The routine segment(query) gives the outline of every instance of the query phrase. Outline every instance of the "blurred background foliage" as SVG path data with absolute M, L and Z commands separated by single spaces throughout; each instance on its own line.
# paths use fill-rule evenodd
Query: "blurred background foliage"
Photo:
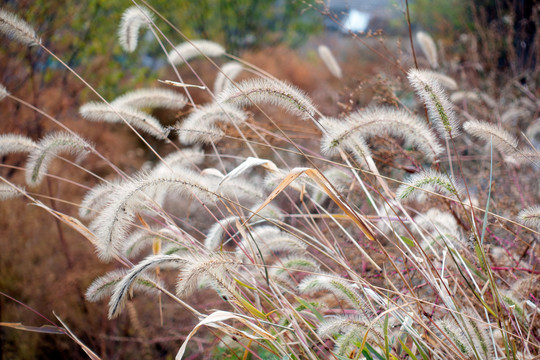
M 428 31 L 436 37 L 454 41 L 458 40 L 463 34 L 467 34 L 476 41 L 478 54 L 472 56 L 482 56 L 486 70 L 509 70 L 517 76 L 521 77 L 530 69 L 535 68 L 540 49 L 538 45 L 537 29 L 540 25 L 540 15 L 535 7 L 539 0 L 473 0 L 469 1 L 455 0 L 409 0 L 411 16 L 415 25 Z
M 109 98 L 144 82 L 150 73 L 166 64 L 166 59 L 159 45 L 150 32 L 141 33 L 138 49 L 132 54 L 125 54 L 118 44 L 116 33 L 123 11 L 134 3 L 128 0 L 90 0 L 77 2 L 64 0 L 7 0 L 2 6 L 8 10 L 20 15 L 37 29 L 48 47 L 60 54 L 66 54 L 64 60 L 71 66 L 77 68 L 82 76 L 98 86 L 97 90 Z M 149 4 L 181 30 L 189 39 L 209 39 L 223 45 L 229 53 L 237 55 L 245 50 L 285 44 L 292 47 L 300 45 L 311 35 L 322 31 L 322 16 L 312 8 L 314 0 L 291 1 L 285 0 L 208 0 L 188 1 L 152 0 Z M 62 68 L 53 60 L 44 54 L 30 50 L 26 56 L 16 44 L 10 44 L 7 49 L 0 50 L 27 62 L 28 66 L 43 73 L 42 81 L 47 82 L 52 78 L 55 69 Z M 156 23 L 174 45 L 183 42 L 183 38 L 156 16 Z

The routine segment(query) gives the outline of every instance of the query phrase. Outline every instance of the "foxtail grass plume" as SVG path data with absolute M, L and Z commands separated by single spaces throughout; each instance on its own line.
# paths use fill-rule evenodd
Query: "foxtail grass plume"
M 455 80 L 452 78 L 439 72 L 432 71 L 426 70 L 422 70 L 428 73 L 434 78 L 435 78 L 440 85 L 446 89 L 454 91 L 458 89 L 458 86 Z
M 240 262 L 224 253 L 219 252 L 207 255 L 202 253 L 190 255 L 186 264 L 181 267 L 176 289 L 176 293 L 181 297 L 185 297 L 191 295 L 200 284 L 205 284 L 206 287 L 211 287 L 220 294 L 227 295 L 234 293 L 233 286 L 234 283 L 232 273 L 234 273 Z
M 263 257 L 279 253 L 285 253 L 301 255 L 305 253 L 307 249 L 307 245 L 303 242 L 290 234 L 283 232 L 278 228 L 274 226 L 267 225 L 253 228 L 251 232 L 242 241 L 239 245 L 236 254 L 239 259 L 245 260 L 245 253 L 258 257 L 260 251 Z
M 185 169 L 180 173 L 173 173 L 165 175 L 153 174 L 142 176 L 130 181 L 125 181 L 115 194 L 89 226 L 97 238 L 97 248 L 98 256 L 104 260 L 109 260 L 121 251 L 136 213 L 146 209 L 156 193 L 164 191 L 170 194 L 189 195 L 196 194 L 202 201 L 211 202 L 216 199 L 209 190 L 209 186 L 201 176 L 194 172 Z
M 121 107 L 124 106 L 135 109 L 148 108 L 162 108 L 174 110 L 180 110 L 187 104 L 187 100 L 185 96 L 173 90 L 157 88 L 148 88 L 144 89 L 141 89 L 129 92 L 115 99 L 110 105 Z
M 7 91 L 7 90 L 1 83 L 0 86 L 0 101 L 2 100 L 9 95 L 10 95 L 9 91 Z
M 464 311 L 459 322 L 449 318 L 441 319 L 435 321 L 436 327 L 436 331 L 444 342 L 450 341 L 467 359 L 475 359 L 488 360 L 493 359 L 493 350 L 489 336 L 485 325 L 478 321 L 471 311 Z M 439 329 L 440 329 L 445 335 L 440 334 Z
M 330 72 L 331 74 L 337 78 L 342 78 L 342 71 L 337 61 L 328 47 L 324 45 L 320 45 L 318 48 L 318 52 L 319 56 L 323 61 Z
M 41 42 L 40 38 L 36 34 L 33 28 L 27 23 L 14 14 L 3 9 L 0 9 L 0 33 L 2 33 L 14 41 L 15 41 L 27 46 L 32 46 L 40 44 Z
M 101 276 L 94 280 L 87 290 L 85 294 L 86 299 L 91 302 L 96 302 L 101 300 L 104 298 L 112 295 L 114 288 L 127 274 L 127 270 L 123 269 L 121 270 L 113 270 Z M 141 291 L 152 294 L 157 294 L 158 290 L 156 289 L 155 284 L 159 284 L 159 281 L 154 277 L 148 274 L 144 274 L 136 279 L 131 289 Z
M 178 133 L 180 142 L 187 145 L 198 143 L 209 143 L 217 141 L 223 137 L 223 131 L 216 126 L 217 122 L 240 125 L 247 120 L 247 116 L 244 111 L 230 104 L 224 103 L 214 103 L 195 110 L 182 122 L 176 125 L 176 129 Z
M 153 15 L 146 7 L 140 6 L 133 6 L 126 9 L 123 14 L 118 30 L 118 36 L 121 47 L 127 52 L 132 52 L 136 49 L 138 41 L 138 34 L 141 27 L 147 26 L 151 26 L 151 22 L 153 19 Z
M 519 105 L 514 105 L 509 108 L 505 112 L 501 114 L 501 121 L 502 123 L 511 124 L 517 123 L 519 120 L 527 118 L 531 116 L 531 114 L 529 110 Z
M 351 351 L 358 350 L 358 346 L 362 343 L 364 337 L 366 336 L 370 344 L 374 345 L 376 342 L 384 343 L 384 334 L 382 321 L 378 321 L 373 325 L 370 318 L 362 315 L 356 315 L 354 316 L 327 316 L 322 322 L 317 329 L 317 334 L 322 338 L 329 338 L 336 334 L 341 334 L 336 340 L 336 346 L 334 350 L 336 354 L 342 358 L 347 358 Z M 367 330 L 370 333 L 366 334 Z
M 467 133 L 488 143 L 492 142 L 493 146 L 506 156 L 513 156 L 519 153 L 518 144 L 518 140 L 509 133 L 500 127 L 489 123 L 476 120 L 471 120 L 466 122 L 463 126 L 464 129 Z
M 237 223 L 241 224 L 243 222 L 241 217 L 236 216 L 231 216 L 220 220 L 213 225 L 209 229 L 204 243 L 207 248 L 211 250 L 215 250 L 219 248 L 222 243 L 222 239 L 225 232 L 233 225 Z M 283 214 L 279 208 L 273 204 L 269 204 L 258 213 L 252 217 L 250 224 L 260 223 L 261 221 L 268 220 L 283 220 Z M 250 212 L 253 212 L 261 206 L 260 202 L 251 207 Z
M 120 181 L 111 181 L 113 182 L 102 183 L 95 186 L 89 191 L 85 195 L 80 205 L 79 210 L 79 217 L 83 219 L 91 219 L 95 217 L 108 203 L 116 193 L 121 183 Z
M 344 300 L 357 309 L 367 313 L 371 313 L 366 301 L 363 296 L 359 294 L 355 287 L 350 283 L 340 278 L 336 278 L 335 276 L 327 275 L 313 275 L 305 278 L 298 286 L 299 292 L 305 294 L 312 294 L 321 291 L 328 291 L 334 294 L 338 298 Z
M 428 109 L 430 117 L 440 135 L 446 138 L 454 137 L 459 135 L 458 122 L 452 104 L 449 100 L 447 95 L 435 77 L 428 71 L 412 69 L 408 71 L 408 79 L 418 95 L 422 98 Z
M 230 86 L 235 79 L 244 69 L 240 63 L 236 62 L 228 62 L 222 66 L 216 77 L 214 85 L 214 93 L 218 94 L 226 88 Z
M 241 82 L 234 86 L 225 89 L 217 96 L 217 102 L 222 103 L 229 103 L 244 107 L 253 105 L 259 103 L 268 104 L 280 107 L 292 114 L 300 118 L 306 120 L 314 117 L 316 110 L 311 100 L 299 89 L 291 85 L 281 81 L 262 78 L 260 79 L 249 79 Z
M 37 145 L 34 141 L 27 137 L 21 135 L 13 134 L 0 134 L 0 156 L 4 156 L 13 153 L 26 152 L 30 152 L 35 149 Z
M 287 276 L 292 273 L 305 271 L 306 272 L 317 272 L 320 268 L 320 264 L 316 260 L 306 256 L 298 255 L 293 254 L 286 257 L 280 258 L 276 261 L 276 265 L 280 267 L 272 269 L 272 275 L 276 277 L 283 277 Z
M 203 151 L 199 148 L 187 148 L 171 153 L 163 158 L 163 162 L 158 163 L 150 172 L 154 175 L 165 175 L 173 171 L 182 171 L 187 168 L 193 165 L 197 165 L 201 164 L 204 160 L 205 156 Z
M 331 156 L 339 154 L 339 150 L 351 152 L 360 164 L 366 164 L 366 158 L 370 158 L 372 155 L 370 150 L 364 138 L 360 132 L 355 131 L 354 126 L 350 121 L 331 118 L 323 118 L 319 121 L 325 132 L 321 140 L 321 154 Z
M 180 243 L 180 237 L 177 232 L 174 231 L 167 227 L 163 228 L 158 230 L 148 229 L 142 229 L 134 231 L 126 240 L 123 247 L 122 252 L 127 258 L 133 258 L 139 256 L 143 250 L 153 247 L 156 243 L 156 240 L 159 240 L 159 243 L 164 242 L 167 244 L 171 241 L 178 249 L 174 253 L 178 253 L 181 249 L 185 250 L 186 248 L 177 244 Z
M 462 238 L 457 222 L 451 214 L 432 207 L 424 214 L 417 215 L 414 220 L 420 229 L 424 229 L 428 231 L 431 237 L 435 240 L 441 239 L 445 242 L 442 244 L 448 244 L 451 248 L 459 244 Z M 428 248 L 430 244 L 424 243 L 422 248 Z
M 391 108 L 371 108 L 366 110 L 357 112 L 352 114 L 347 117 L 351 132 L 359 132 L 365 140 L 375 136 L 380 136 L 386 134 L 404 139 L 407 146 L 413 146 L 423 152 L 427 158 L 431 161 L 444 151 L 436 136 L 427 126 L 424 121 L 410 114 L 404 110 Z
M 145 273 L 148 270 L 158 267 L 168 266 L 179 267 L 184 265 L 188 262 L 185 258 L 175 255 L 154 255 L 148 257 L 130 269 L 124 277 L 114 285 L 114 289 L 109 304 L 109 311 L 108 315 L 109 319 L 115 318 L 121 312 L 124 307 L 133 287 L 137 284 L 139 279 L 144 279 Z M 98 287 L 101 285 L 101 281 L 95 286 Z M 150 281 L 147 285 L 151 286 Z M 108 281 L 104 281 L 106 285 Z M 105 280 L 109 280 L 106 277 Z
M 462 192 L 461 187 L 457 185 L 453 179 L 446 175 L 431 169 L 429 169 L 410 176 L 398 189 L 396 193 L 396 198 L 399 200 L 404 200 L 409 198 L 412 196 L 417 196 L 423 193 L 421 189 L 441 194 L 450 197 L 456 198 L 460 197 Z
M 417 41 L 422 51 L 426 57 L 429 63 L 432 68 L 438 68 L 438 61 L 437 48 L 433 39 L 430 35 L 423 31 L 419 31 L 416 35 Z
M 520 212 L 518 215 L 518 221 L 528 227 L 540 229 L 540 205 L 535 205 L 522 210 Z
M 175 65 L 180 65 L 189 60 L 193 58 L 201 56 L 212 57 L 217 57 L 221 56 L 225 54 L 225 50 L 222 46 L 217 43 L 211 41 L 205 40 L 191 40 L 193 41 L 181 43 L 169 52 L 168 56 L 170 61 Z
M 2 201 L 15 198 L 20 197 L 25 193 L 25 190 L 16 186 L 16 185 L 4 183 L 2 183 L 4 182 L 0 183 L 0 201 Z
M 147 133 L 157 138 L 162 140 L 167 138 L 168 132 L 160 123 L 156 118 L 139 110 L 125 106 L 114 106 L 103 103 L 91 102 L 80 107 L 79 112 L 82 117 L 91 121 L 101 121 L 113 123 L 122 123 L 123 119 L 135 128 Z
M 92 148 L 92 146 L 80 138 L 64 132 L 55 132 L 44 137 L 30 153 L 26 167 L 26 181 L 28 185 L 35 186 L 39 185 L 47 172 L 50 162 L 60 153 L 69 153 L 77 156 L 77 161 L 79 161 L 87 155 Z
M 450 97 L 450 100 L 454 103 L 459 103 L 464 101 L 479 102 L 481 99 L 479 95 L 475 92 L 471 91 L 457 91 L 453 93 L 452 93 Z

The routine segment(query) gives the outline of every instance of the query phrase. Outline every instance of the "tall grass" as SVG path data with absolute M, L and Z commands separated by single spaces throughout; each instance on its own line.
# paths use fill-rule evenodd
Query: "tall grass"
M 538 95 L 529 91 L 483 103 L 490 95 L 452 97 L 450 92 L 471 91 L 469 83 L 451 78 L 457 73 L 444 58 L 438 58 L 434 41 L 423 32 L 418 37 L 430 64 L 440 72 L 413 68 L 412 58 L 396 66 L 402 92 L 392 91 L 395 107 L 375 103 L 344 112 L 337 117 L 325 115 L 305 91 L 227 53 L 220 45 L 204 40 L 188 39 L 177 29 L 178 39 L 163 38 L 159 26 L 171 26 L 163 15 L 137 5 L 126 10 L 119 28 L 120 42 L 127 52 L 136 51 L 138 28 L 148 26 L 178 77 L 168 82 L 180 87 L 139 90 L 108 101 L 46 46 L 30 26 L 12 13 L 0 11 L 0 31 L 19 44 L 42 48 L 83 82 L 97 98 L 79 108 L 79 115 L 91 126 L 128 126 L 141 140 L 141 148 L 152 160 L 140 169 L 123 169 L 108 160 L 102 144 L 91 145 L 48 113 L 35 109 L 65 131 L 54 132 L 38 140 L 11 134 L 0 135 L 0 153 L 30 152 L 25 170 L 27 189 L 2 176 L 2 199 L 20 195 L 30 204 L 37 205 L 73 231 L 65 241 L 82 236 L 92 244 L 99 259 L 118 268 L 103 265 L 102 274 L 87 288 L 86 299 L 108 307 L 108 318 L 128 316 L 135 334 L 143 340 L 165 322 L 174 334 L 176 325 L 162 315 L 179 312 L 191 315 L 191 327 L 176 344 L 177 358 L 338 359 L 534 359 L 540 354 L 540 344 L 537 275 L 540 226 L 538 181 L 529 177 L 540 169 L 540 155 L 524 132 L 530 121 L 512 127 L 496 117 L 522 98 L 532 103 L 530 113 L 538 112 Z M 89 190 L 82 200 L 31 191 L 44 179 L 49 182 L 65 180 Z M 204 62 L 215 73 L 216 85 L 212 88 L 195 72 L 198 84 L 185 84 L 181 77 L 194 71 L 190 61 Z M 83 183 L 47 169 L 52 162 L 62 162 L 83 172 L 91 182 Z M 320 55 L 336 79 L 347 79 L 347 67 L 341 68 L 327 46 Z M 151 108 L 177 110 L 178 123 L 173 127 L 162 124 Z M 40 201 L 43 196 L 78 207 L 78 216 Z M 142 326 L 138 311 L 140 290 L 152 310 Z M 7 87 L 2 100 L 34 107 L 10 93 Z M 204 91 L 210 100 L 196 104 L 194 92 Z M 94 168 L 91 157 L 101 160 L 108 170 Z M 210 347 L 196 346 L 210 337 Z M 93 359 L 99 352 L 83 348 Z M 292 123 L 301 131 L 289 132 Z

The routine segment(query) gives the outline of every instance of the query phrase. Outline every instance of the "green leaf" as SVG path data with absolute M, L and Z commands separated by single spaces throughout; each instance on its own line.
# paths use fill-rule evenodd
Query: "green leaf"
M 405 344 L 400 338 L 399 340 L 400 342 L 404 351 L 414 360 L 418 360 L 417 358 L 412 352 Z
M 400 236 L 401 240 L 408 246 L 412 248 L 416 247 L 415 246 L 415 242 L 410 239 L 404 236 Z

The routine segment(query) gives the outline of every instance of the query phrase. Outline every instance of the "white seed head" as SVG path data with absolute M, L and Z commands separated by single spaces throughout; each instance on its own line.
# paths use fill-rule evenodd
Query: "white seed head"
M 399 200 L 404 200 L 412 196 L 417 196 L 423 193 L 421 189 L 441 194 L 446 196 L 455 198 L 462 195 L 462 191 L 461 186 L 457 185 L 455 181 L 451 177 L 431 169 L 429 169 L 410 176 L 398 189 L 396 193 L 396 198 Z
M 115 123 L 122 123 L 124 120 L 135 128 L 147 133 L 159 139 L 167 139 L 168 132 L 157 119 L 150 115 L 134 108 L 126 106 L 117 106 L 109 105 L 104 103 L 90 102 L 80 107 L 79 112 L 82 117 L 91 121 L 101 121 Z
M 13 134 L 0 134 L 0 156 L 4 156 L 11 153 L 26 152 L 30 152 L 35 149 L 37 145 L 34 141 L 27 137 L 21 135 Z
M 429 63 L 432 68 L 438 68 L 438 62 L 437 49 L 434 41 L 432 37 L 425 32 L 421 31 L 416 34 L 416 38 L 420 47 L 422 51 L 426 57 Z
M 25 195 L 25 190 L 13 184 L 9 184 L 2 182 L 1 181 L 0 186 L 0 201 L 2 201 L 19 197 L 23 196 L 24 193 Z
M 2 33 L 11 39 L 20 43 L 27 46 L 32 46 L 37 45 L 41 43 L 41 41 L 31 26 L 17 16 L 5 10 L 0 9 L 0 33 Z
M 464 129 L 467 133 L 488 143 L 492 142 L 493 146 L 506 156 L 513 156 L 519 154 L 518 144 L 518 140 L 508 132 L 498 126 L 489 123 L 476 120 L 471 120 L 466 122 L 463 126 Z
M 249 79 L 241 82 L 234 86 L 229 87 L 223 90 L 217 97 L 217 102 L 222 103 L 231 103 L 242 107 L 249 106 L 259 103 L 268 104 L 280 107 L 292 114 L 297 116 L 304 120 L 312 118 L 315 113 L 315 107 L 310 99 L 299 89 L 291 85 L 281 81 L 262 78 L 260 79 Z
M 153 15 L 146 7 L 140 6 L 133 6 L 126 9 L 123 14 L 118 30 L 118 36 L 121 47 L 127 52 L 132 52 L 136 49 L 138 40 L 138 34 L 141 27 L 150 26 Z
M 450 97 L 450 100 L 454 103 L 459 103 L 465 101 L 475 102 L 479 102 L 481 99 L 479 95 L 475 92 L 471 91 L 457 91 L 453 93 L 452 93 Z
M 187 145 L 198 143 L 208 143 L 218 141 L 225 134 L 215 125 L 219 122 L 229 124 L 241 125 L 247 120 L 247 116 L 245 112 L 233 105 L 225 103 L 214 103 L 194 110 L 182 123 L 176 125 L 176 129 L 178 133 L 180 142 Z
M 187 102 L 187 99 L 181 94 L 173 90 L 158 88 L 147 88 L 145 89 L 141 89 L 129 92 L 115 99 L 111 104 L 114 106 L 126 106 L 134 109 L 149 108 L 162 108 L 176 110 L 183 109 Z
M 432 161 L 433 159 L 444 151 L 433 131 L 429 129 L 424 120 L 412 115 L 404 110 L 391 108 L 369 108 L 369 109 L 351 114 L 347 119 L 351 130 L 360 134 L 366 140 L 374 136 L 389 135 L 403 138 L 408 146 L 413 146 L 422 151 L 428 159 Z
M 408 73 L 408 79 L 410 83 L 426 105 L 428 109 L 430 117 L 435 127 L 441 136 L 447 138 L 459 136 L 459 124 L 453 108 L 453 104 L 449 100 L 447 95 L 438 81 L 430 71 L 411 69 Z
M 55 132 L 44 137 L 30 153 L 26 167 L 26 181 L 28 185 L 33 186 L 39 185 L 47 172 L 50 162 L 61 153 L 69 153 L 77 156 L 77 161 L 79 161 L 87 155 L 92 148 L 92 146 L 84 140 L 69 133 L 61 132 Z
M 6 96 L 10 95 L 10 94 L 5 87 L 1 83 L 0 85 L 0 100 L 3 100 Z
M 244 69 L 240 63 L 236 62 L 228 62 L 222 66 L 216 77 L 214 85 L 214 93 L 218 94 L 226 88 L 230 86 L 234 80 Z
M 126 240 L 136 213 L 151 208 L 155 203 L 156 196 L 162 197 L 163 192 L 168 192 L 168 196 L 195 195 L 204 202 L 213 202 L 216 198 L 209 190 L 210 186 L 205 179 L 195 172 L 183 168 L 182 172 L 178 171 L 167 174 L 153 174 L 140 176 L 133 180 L 124 182 L 117 191 L 95 219 L 90 223 L 90 228 L 94 233 L 98 241 L 96 243 L 98 255 L 105 260 L 109 260 L 120 252 Z M 152 210 L 156 216 L 160 215 L 156 210 Z
M 318 53 L 320 57 L 323 61 L 328 69 L 331 73 L 333 75 L 338 78 L 342 78 L 342 72 L 341 68 L 339 64 L 328 47 L 324 45 L 320 45 L 318 48 Z
M 318 121 L 325 131 L 321 141 L 321 152 L 322 154 L 331 156 L 339 154 L 339 150 L 351 152 L 360 164 L 365 165 L 366 163 L 366 159 L 372 156 L 371 152 L 364 138 L 360 132 L 355 131 L 355 125 L 347 119 L 343 120 L 331 118 L 323 118 Z
M 201 56 L 214 57 L 221 56 L 225 54 L 225 49 L 220 45 L 214 42 L 206 40 L 194 40 L 190 42 L 185 42 L 180 44 L 170 51 L 168 55 L 169 60 L 175 65 L 179 65 L 193 58 Z
M 537 206 L 532 206 L 522 210 L 520 212 L 518 215 L 518 221 L 527 226 L 532 228 L 536 228 L 540 229 L 540 205 L 535 205 Z

